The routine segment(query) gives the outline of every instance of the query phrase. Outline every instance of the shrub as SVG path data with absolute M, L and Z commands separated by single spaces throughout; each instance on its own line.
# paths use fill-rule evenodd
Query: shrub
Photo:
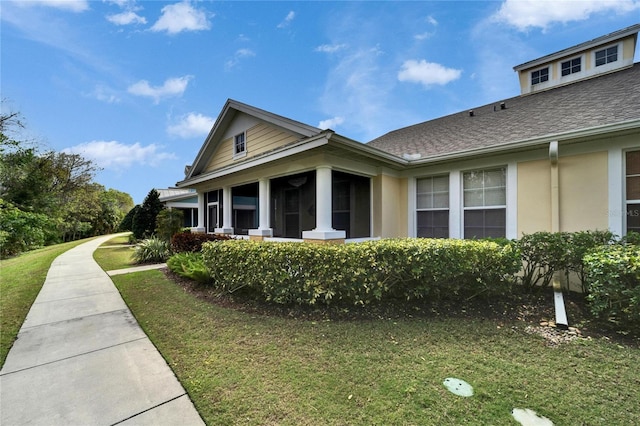
M 564 268 L 566 269 L 567 283 L 569 278 L 569 272 L 575 272 L 582 285 L 582 291 L 585 295 L 588 291 L 585 278 L 583 257 L 589 252 L 600 246 L 609 245 L 616 241 L 614 234 L 608 231 L 581 231 L 569 234 L 567 251 Z
M 182 232 L 174 234 L 171 240 L 171 247 L 174 253 L 189 252 L 200 252 L 202 248 L 202 243 L 210 241 L 224 241 L 232 239 L 229 236 L 212 234 Z
M 614 245 L 612 246 L 602 246 L 589 253 L 584 257 L 585 275 L 589 293 L 587 299 L 591 313 L 598 318 L 607 319 L 623 325 L 640 326 L 640 251 L 637 246 L 629 245 Z
M 172 255 L 167 261 L 168 268 L 173 272 L 183 277 L 205 284 L 211 281 L 210 273 L 203 262 L 202 253 L 197 253 L 185 252 Z
M 627 244 L 631 245 L 640 246 L 640 233 L 632 231 L 630 231 L 626 236 L 621 239 L 621 243 L 623 244 Z
M 166 261 L 171 254 L 168 242 L 156 237 L 152 237 L 144 240 L 137 245 L 134 250 L 133 259 L 135 263 L 161 263 Z
M 507 284 L 506 277 L 516 272 L 520 267 L 519 258 L 511 246 L 502 247 L 492 242 L 479 241 L 415 239 L 390 239 L 343 245 L 323 245 L 292 243 L 269 243 L 240 240 L 216 244 L 206 243 L 202 249 L 204 263 L 211 272 L 212 282 L 217 288 L 231 292 L 246 286 L 258 292 L 267 300 L 284 304 L 290 303 L 307 304 L 339 302 L 362 305 L 392 297 L 411 299 L 428 297 L 435 298 L 464 294 L 472 297 L 480 293 L 505 291 Z
M 537 233 L 524 235 L 520 240 L 514 242 L 521 256 L 523 264 L 520 279 L 525 289 L 532 290 L 540 286 L 545 287 L 551 284 L 555 272 L 559 271 L 563 271 L 567 269 L 570 238 L 568 233 L 535 232 Z
M 156 218 L 156 235 L 160 238 L 168 242 L 170 242 L 173 235 L 181 231 L 184 218 L 184 214 L 181 210 L 170 208 L 164 209 L 159 212 Z

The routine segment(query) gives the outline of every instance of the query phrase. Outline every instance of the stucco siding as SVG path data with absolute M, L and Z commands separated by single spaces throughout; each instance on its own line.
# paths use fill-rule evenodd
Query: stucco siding
M 399 178 L 382 174 L 372 179 L 373 184 L 373 235 L 385 238 L 408 237 L 408 178 Z
M 608 199 L 608 161 L 607 152 L 592 153 L 559 158 L 560 223 L 560 230 L 570 232 L 585 230 L 608 229 L 608 217 L 607 213 Z
M 518 162 L 517 197 L 517 210 L 518 238 L 525 234 L 541 231 L 551 231 L 551 173 L 549 160 Z

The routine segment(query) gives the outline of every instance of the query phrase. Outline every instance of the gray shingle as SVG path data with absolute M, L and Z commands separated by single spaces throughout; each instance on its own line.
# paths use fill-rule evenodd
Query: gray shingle
M 475 115 L 471 118 L 468 111 L 461 112 L 396 130 L 370 141 L 369 145 L 399 156 L 406 154 L 421 154 L 422 158 L 495 146 L 556 134 L 640 119 L 640 66 L 636 65 L 627 69 L 538 93 L 510 98 L 473 109 Z M 500 110 L 500 102 L 505 102 L 506 109 Z

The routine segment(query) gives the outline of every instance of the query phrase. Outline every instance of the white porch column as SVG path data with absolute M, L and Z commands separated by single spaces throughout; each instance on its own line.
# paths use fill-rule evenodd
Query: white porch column
M 273 237 L 273 232 L 269 225 L 270 225 L 269 216 L 270 210 L 270 206 L 269 202 L 270 198 L 270 181 L 266 178 L 261 178 L 259 181 L 259 225 L 258 229 L 253 229 L 249 230 L 249 235 L 253 237 Z
M 198 213 L 197 226 L 192 228 L 192 232 L 201 233 L 206 233 L 205 220 L 205 214 L 206 210 L 205 199 L 205 194 L 198 191 L 197 196 L 198 199 L 197 204 L 197 215 Z
M 339 231 L 332 228 L 332 170 L 330 166 L 318 166 L 316 169 L 316 228 L 311 231 L 303 231 L 302 235 L 303 239 L 316 240 L 327 240 L 344 239 L 346 236 L 346 231 Z
M 216 233 L 229 234 L 233 234 L 232 219 L 232 188 L 227 186 L 228 187 L 223 187 L 223 228 L 216 228 L 215 231 Z

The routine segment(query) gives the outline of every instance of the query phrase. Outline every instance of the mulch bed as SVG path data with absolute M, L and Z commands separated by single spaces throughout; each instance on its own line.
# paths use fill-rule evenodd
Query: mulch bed
M 407 301 L 401 300 L 369 305 L 365 307 L 340 305 L 325 306 L 285 305 L 267 302 L 246 291 L 239 291 L 233 294 L 219 292 L 212 288 L 182 277 L 165 268 L 162 270 L 166 276 L 193 296 L 218 306 L 256 315 L 272 316 L 317 321 L 327 320 L 338 321 L 346 321 L 444 318 L 442 317 L 494 320 L 498 327 L 507 324 L 521 323 L 525 332 L 540 335 L 546 339 L 550 347 L 571 341 L 577 338 L 603 339 L 619 344 L 640 348 L 640 329 L 633 332 L 621 332 L 612 324 L 594 320 L 589 317 L 587 308 L 581 295 L 577 293 L 564 294 L 565 306 L 570 327 L 567 331 L 556 327 L 554 323 L 555 313 L 551 288 L 538 293 L 514 293 L 500 297 L 486 298 L 476 297 L 462 301 L 453 299 L 434 302 L 426 300 Z

